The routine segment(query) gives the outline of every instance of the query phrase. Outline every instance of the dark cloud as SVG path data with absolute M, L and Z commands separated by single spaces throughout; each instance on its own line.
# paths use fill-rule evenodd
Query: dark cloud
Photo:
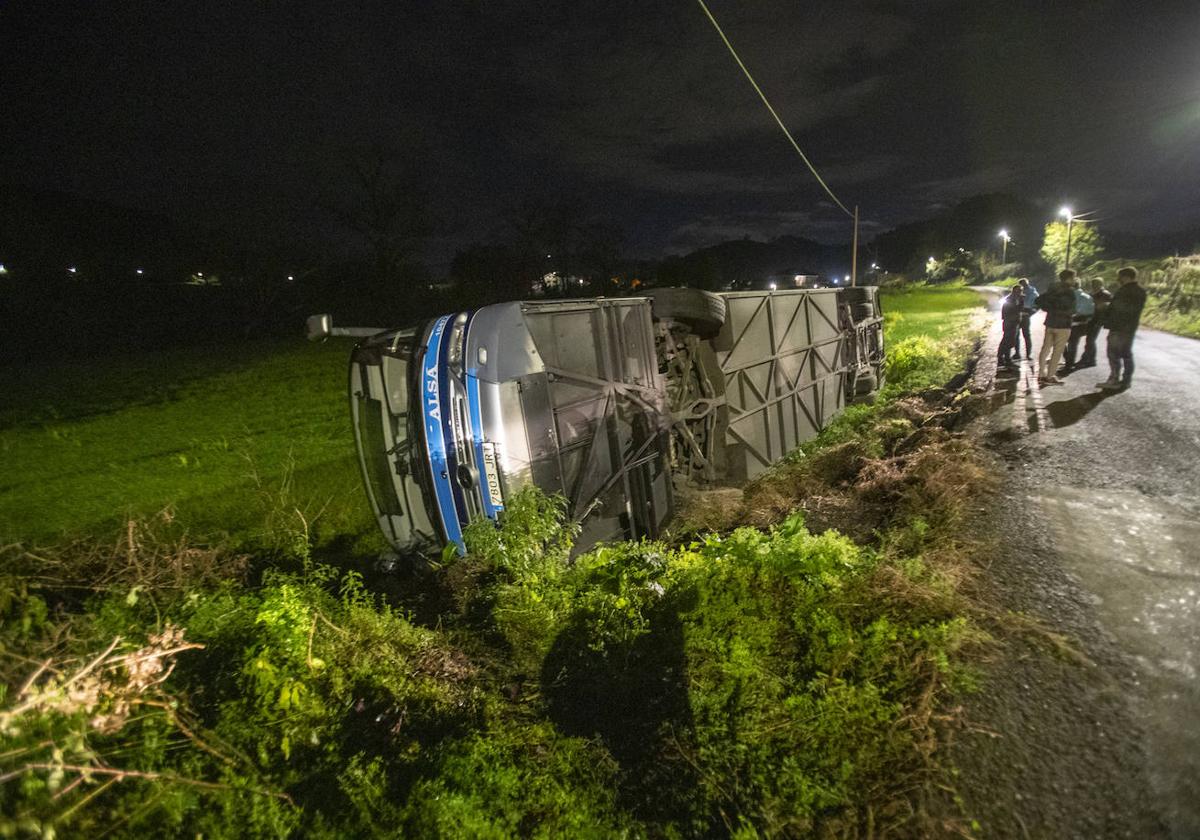
M 459 243 L 488 235 L 517 201 L 530 197 L 566 198 L 624 228 L 630 248 L 644 256 L 733 236 L 803 235 L 835 241 L 847 238 L 845 216 L 828 202 L 771 119 L 696 4 L 517 2 L 193 5 L 44 3 L 0 9 L 0 180 L 17 180 L 145 206 L 206 224 L 225 223 L 265 239 L 313 241 L 337 236 L 320 209 L 322 197 L 345 189 L 343 162 L 350 149 L 377 148 L 403 156 L 419 175 L 440 223 L 433 256 L 442 259 Z M 1145 5 L 1104 0 L 1082 6 L 1019 0 L 998 4 L 712 0 L 711 8 L 778 111 L 837 194 L 874 226 L 890 226 L 977 192 L 1004 190 L 1050 204 L 1067 200 L 1101 208 L 1112 225 L 1161 230 L 1196 223 L 1200 161 L 1200 6 L 1187 2 Z

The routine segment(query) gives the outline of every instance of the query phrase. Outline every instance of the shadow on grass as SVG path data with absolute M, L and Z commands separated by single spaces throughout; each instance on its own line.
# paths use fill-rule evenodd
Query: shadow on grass
M 688 680 L 683 631 L 678 605 L 663 603 L 649 616 L 650 628 L 630 643 L 607 645 L 598 650 L 586 617 L 576 617 L 556 639 L 544 662 L 541 681 L 550 717 L 565 735 L 600 739 L 621 768 L 620 804 L 644 821 L 688 824 L 693 818 L 697 777 L 684 752 L 692 739 L 693 723 L 688 695 Z

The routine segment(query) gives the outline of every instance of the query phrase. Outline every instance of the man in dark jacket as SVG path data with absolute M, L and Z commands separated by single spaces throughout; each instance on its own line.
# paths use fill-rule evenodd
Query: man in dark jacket
M 1107 309 L 1112 300 L 1113 296 L 1104 286 L 1102 279 L 1098 277 L 1092 280 L 1091 295 L 1094 302 L 1094 313 L 1088 324 L 1084 352 L 1078 368 L 1092 367 L 1096 366 L 1097 344 L 1098 334 L 1103 325 Z
M 1037 306 L 1046 312 L 1045 327 L 1045 334 L 1039 354 L 1039 381 L 1045 384 L 1057 384 L 1061 382 L 1055 374 L 1070 334 L 1076 303 L 1075 291 L 1073 285 L 1076 275 L 1073 270 L 1065 269 L 1058 274 L 1058 282 L 1037 298 Z
M 1017 359 L 1021 358 L 1018 346 L 1024 301 L 1021 285 L 1014 285 L 1007 296 L 1003 300 L 1001 309 L 1002 331 L 1002 337 L 998 349 L 998 365 L 1010 369 L 1013 365 L 1012 353 L 1016 353 Z
M 1118 280 L 1120 284 L 1106 312 L 1104 325 L 1108 328 L 1107 353 L 1110 369 L 1110 378 L 1099 386 L 1107 390 L 1125 389 L 1130 386 L 1134 368 L 1132 348 L 1134 338 L 1146 300 L 1146 292 L 1137 282 L 1137 272 L 1135 268 L 1125 267 L 1118 272 Z

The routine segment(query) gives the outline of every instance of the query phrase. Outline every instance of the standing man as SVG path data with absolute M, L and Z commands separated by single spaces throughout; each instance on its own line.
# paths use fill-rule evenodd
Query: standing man
M 1104 286 L 1103 281 L 1100 277 L 1095 277 L 1091 285 L 1091 294 L 1094 304 L 1094 313 L 1088 324 L 1086 335 L 1085 348 L 1081 359 L 1078 368 L 1096 367 L 1097 340 L 1098 334 L 1103 324 L 1106 313 L 1113 296 Z
M 1075 364 L 1079 343 L 1086 335 L 1095 311 L 1095 305 L 1092 297 L 1082 290 L 1082 281 L 1076 277 L 1073 285 L 1075 298 L 1075 308 L 1070 331 L 1063 359 L 1063 368 L 1058 372 L 1061 374 L 1070 373 L 1076 368 Z
M 1012 355 L 1015 351 L 1019 360 L 1019 333 L 1023 312 L 1023 298 L 1020 285 L 1014 285 L 1007 296 L 1003 299 L 1001 311 L 1002 327 L 1002 336 L 998 349 L 998 366 L 1012 369 L 1014 361 Z
M 1075 310 L 1075 292 L 1073 285 L 1076 275 L 1073 270 L 1065 269 L 1059 273 L 1057 282 L 1045 293 L 1038 297 L 1038 307 L 1046 312 L 1044 337 L 1039 354 L 1039 381 L 1043 384 L 1058 384 L 1062 382 L 1055 374 L 1060 359 L 1069 337 Z
M 1037 288 L 1030 283 L 1029 279 L 1022 277 L 1018 282 L 1023 298 L 1022 311 L 1020 323 L 1020 334 L 1024 337 L 1025 347 L 1025 356 L 1026 360 L 1032 360 L 1032 344 L 1030 322 L 1031 317 L 1038 307 L 1036 302 L 1039 295 Z M 1020 356 L 1019 339 L 1016 348 L 1018 359 Z
M 1109 331 L 1107 339 L 1107 353 L 1110 369 L 1110 378 L 1099 386 L 1106 390 L 1126 389 L 1130 386 L 1134 368 L 1132 348 L 1134 338 L 1146 300 L 1146 292 L 1137 282 L 1136 268 L 1124 267 L 1117 273 L 1120 286 L 1114 295 L 1105 317 L 1105 325 Z

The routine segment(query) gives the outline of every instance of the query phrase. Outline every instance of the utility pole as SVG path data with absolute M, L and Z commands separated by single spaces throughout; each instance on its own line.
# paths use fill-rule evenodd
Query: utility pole
M 1072 233 L 1073 217 L 1069 217 L 1067 224 L 1067 235 L 1065 255 L 1065 268 L 1070 269 L 1070 257 Z
M 859 215 L 858 206 L 855 204 L 853 216 L 854 224 L 853 233 L 852 256 L 852 262 L 851 285 L 856 287 L 857 281 L 857 255 L 858 245 Z
M 1076 217 L 1069 207 L 1063 207 L 1059 214 L 1067 220 L 1067 236 L 1065 254 L 1065 262 L 1064 269 L 1070 269 L 1070 254 L 1072 230 L 1073 221 Z M 1084 216 L 1089 214 L 1080 214 Z

